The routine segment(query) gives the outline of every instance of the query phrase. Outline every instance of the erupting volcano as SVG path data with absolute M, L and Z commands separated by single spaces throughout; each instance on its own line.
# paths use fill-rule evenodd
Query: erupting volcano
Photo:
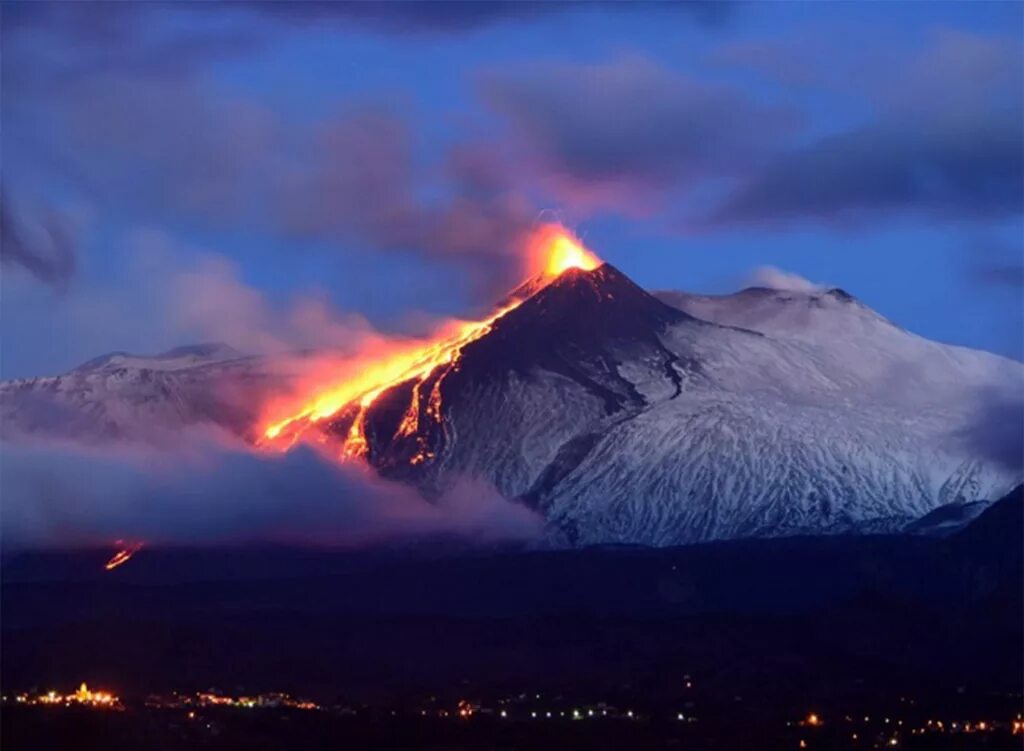
M 523 303 L 530 295 L 570 269 L 594 270 L 602 262 L 562 225 L 548 224 L 539 228 L 530 239 L 527 250 L 527 281 L 490 315 L 479 321 L 453 321 L 441 327 L 435 336 L 425 341 L 397 344 L 357 365 L 358 372 L 339 380 L 332 380 L 314 388 L 314 394 L 283 410 L 284 415 L 268 421 L 259 441 L 261 445 L 286 450 L 295 444 L 310 427 L 339 415 L 349 414 L 350 420 L 338 456 L 343 459 L 361 458 L 367 454 L 366 412 L 384 392 L 403 383 L 413 383 L 409 404 L 394 435 L 395 439 L 416 436 L 418 445 L 408 462 L 414 466 L 435 457 L 422 436 L 419 423 L 425 418 L 435 423 L 441 422 L 441 386 L 446 376 L 458 369 L 461 349 L 490 332 L 496 321 Z M 320 432 L 318 440 L 325 440 Z
M 98 358 L 59 378 L 8 382 L 3 424 L 42 431 L 55 413 L 80 415 L 61 429 L 91 437 L 141 435 L 151 426 L 215 424 L 268 451 L 286 452 L 301 441 L 330 458 L 413 488 L 427 501 L 444 500 L 470 487 L 528 508 L 544 518 L 546 539 L 562 546 L 620 542 L 666 545 L 749 536 L 899 530 L 938 508 L 999 498 L 1022 480 L 1020 470 L 988 458 L 962 438 L 976 423 L 979 397 L 998 404 L 1019 394 L 1021 364 L 921 339 L 893 324 L 841 289 L 796 292 L 753 287 L 727 296 L 647 292 L 609 263 L 602 263 L 561 226 L 546 226 L 537 231 L 523 253 L 525 281 L 479 321 L 450 321 L 427 340 L 364 339 L 353 355 L 321 350 L 281 359 L 245 357 L 222 345 L 181 348 L 149 358 L 117 353 Z M 929 378 L 892 381 L 891 373 L 923 373 Z M 119 567 L 133 551 L 126 548 L 107 563 Z

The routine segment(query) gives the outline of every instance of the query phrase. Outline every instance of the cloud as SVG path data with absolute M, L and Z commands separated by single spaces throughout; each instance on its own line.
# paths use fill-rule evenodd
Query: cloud
M 770 155 L 778 142 L 796 123 L 792 113 L 780 107 L 762 104 L 732 86 L 705 82 L 665 68 L 646 58 L 633 56 L 595 65 L 568 63 L 535 64 L 510 72 L 491 72 L 482 76 L 478 86 L 486 103 L 503 116 L 528 153 L 539 162 L 552 182 L 574 191 L 618 189 L 623 194 L 640 189 L 649 195 L 668 186 L 741 172 Z
M 65 289 L 73 276 L 76 268 L 78 244 L 78 229 L 68 216 L 52 209 L 44 209 L 32 215 L 18 211 L 12 204 L 8 193 L 0 193 L 0 260 L 5 266 L 21 268 L 42 282 L 58 290 Z
M 426 501 L 412 488 L 383 480 L 367 468 L 337 464 L 304 447 L 283 455 L 262 455 L 194 433 L 182 435 L 178 445 L 187 447 L 172 453 L 125 447 L 100 452 L 64 445 L 6 446 L 0 458 L 4 480 L 3 543 L 7 548 L 109 544 L 119 538 L 144 540 L 153 545 L 248 543 L 278 543 L 332 546 L 364 546 L 428 536 L 454 536 L 480 544 L 537 539 L 542 527 L 539 517 L 522 506 L 505 501 L 491 488 L 469 480 L 457 484 L 437 501 Z
M 344 0 L 295 2 L 277 0 L 268 2 L 236 3 L 232 7 L 241 6 L 277 21 L 300 24 L 317 24 L 332 23 L 344 27 L 350 25 L 392 33 L 417 34 L 455 34 L 469 32 L 502 23 L 532 21 L 539 18 L 565 15 L 574 11 L 588 10 L 594 12 L 619 14 L 640 12 L 669 14 L 683 16 L 702 26 L 717 27 L 727 22 L 733 15 L 737 4 L 729 0 L 692 0 L 688 2 L 653 3 L 618 2 L 614 3 L 573 0 L 565 2 L 545 2 L 534 0 L 493 0 L 486 2 L 471 0 L 448 0 L 441 2 L 426 0 L 407 0 L 403 2 L 349 2 Z
M 996 219 L 1019 215 L 1024 207 L 1024 145 L 1020 137 L 1024 119 L 1021 43 L 957 33 L 941 33 L 915 56 L 883 72 L 871 69 L 871 80 L 854 83 L 865 93 L 879 114 L 872 121 L 848 130 L 824 136 L 782 154 L 741 182 L 708 221 L 711 226 L 756 223 L 770 225 L 804 220 L 853 225 L 881 215 L 917 215 L 940 221 Z
M 746 279 L 746 286 L 766 287 L 771 289 L 802 292 L 814 292 L 824 290 L 824 286 L 813 282 L 795 273 L 787 272 L 772 266 L 761 266 L 754 270 Z
M 480 292 L 488 298 L 517 279 L 520 251 L 538 212 L 529 199 L 514 189 L 497 157 L 472 144 L 457 145 L 443 158 L 440 172 L 426 175 L 416 167 L 411 133 L 405 122 L 388 111 L 365 109 L 345 114 L 319 126 L 313 140 L 313 150 L 296 161 L 272 203 L 278 207 L 283 232 L 304 239 L 343 243 L 357 242 L 379 250 L 415 254 L 430 260 L 462 264 L 475 279 Z M 422 195 L 431 192 L 438 196 L 430 200 Z
M 316 288 L 300 290 L 285 298 L 275 300 L 244 280 L 241 267 L 232 259 L 214 251 L 186 243 L 158 229 L 140 228 L 126 234 L 118 249 L 128 260 L 124 277 L 103 294 L 121 304 L 113 315 L 124 321 L 124 327 L 138 327 L 139 319 L 131 316 L 135 309 L 147 320 L 150 335 L 169 346 L 180 342 L 221 341 L 246 354 L 282 355 L 319 350 L 334 358 L 349 356 L 376 346 L 389 338 L 360 314 L 335 307 L 323 291 Z M 148 307 L 140 310 L 132 297 L 117 296 L 121 288 L 128 288 L 147 300 Z M 427 326 L 435 322 L 425 317 L 420 326 Z
M 49 55 L 38 65 L 7 64 L 5 71 L 5 84 L 38 86 L 78 81 L 100 74 L 130 70 L 137 74 L 181 77 L 193 74 L 210 64 L 261 50 L 267 43 L 266 35 L 242 24 L 230 23 L 212 13 L 189 13 L 188 6 L 165 3 L 111 3 L 86 0 L 72 3 L 11 2 L 4 4 L 3 42 L 8 60 L 16 61 L 26 54 L 56 47 L 61 53 Z
M 1018 295 L 1024 291 L 1024 245 L 1019 238 L 1013 242 L 1003 242 L 996 238 L 982 238 L 973 239 L 964 246 L 964 253 L 968 268 L 969 279 L 987 290 L 1003 290 Z M 1019 318 L 1022 312 L 1019 303 L 1019 299 L 1015 298 L 1015 312 Z
M 326 350 L 337 358 L 358 350 L 384 337 L 363 315 L 334 305 L 325 290 L 315 287 L 301 288 L 286 296 L 272 297 L 247 282 L 238 263 L 226 255 L 186 242 L 157 228 L 136 228 L 109 237 L 99 274 L 92 262 L 83 271 L 89 283 L 74 285 L 56 301 L 40 284 L 5 277 L 1 301 L 4 320 L 18 320 L 19 326 L 4 327 L 4 378 L 61 373 L 104 352 L 119 350 L 146 355 L 181 345 L 206 341 L 223 342 L 246 354 L 283 355 L 309 350 Z M 424 319 L 417 331 L 433 322 Z
M 1024 354 L 1024 260 L 1024 226 L 1012 222 L 1005 234 L 993 232 L 968 237 L 960 247 L 961 257 L 959 274 L 963 281 L 965 298 L 972 299 L 986 311 L 985 331 L 999 344 L 999 351 L 1020 360 Z
M 974 417 L 968 426 L 959 433 L 957 438 L 971 455 L 995 464 L 1010 472 L 1024 475 L 1024 382 L 1019 382 L 1016 394 L 998 393 L 994 392 L 981 395 L 978 400 Z
M 1000 265 L 989 265 L 976 269 L 974 273 L 974 279 L 986 286 L 1001 287 L 1017 293 L 1024 293 L 1024 263 L 1008 263 Z
M 1024 203 L 1024 154 L 1020 139 L 1020 124 L 1015 117 L 998 121 L 945 128 L 938 122 L 930 129 L 884 126 L 869 127 L 825 139 L 782 157 L 739 189 L 712 218 L 718 224 L 758 222 L 784 223 L 798 219 L 856 223 L 880 212 L 914 212 L 939 220 L 1000 218 L 1019 214 Z
M 99 66 L 86 75 L 26 64 L 39 59 L 39 53 L 23 50 L 18 68 L 49 71 L 19 82 L 5 106 L 5 141 L 19 145 L 11 172 L 31 175 L 43 184 L 59 183 L 82 200 L 92 203 L 98 216 L 116 215 L 136 224 L 172 224 L 190 230 L 238 233 L 240 228 L 307 248 L 341 254 L 368 250 L 413 255 L 429 263 L 463 266 L 477 300 L 487 299 L 519 279 L 516 254 L 538 211 L 483 144 L 458 143 L 424 160 L 421 140 L 396 107 L 353 102 L 312 122 L 288 123 L 261 99 L 199 77 L 194 70 L 168 71 L 153 67 Z
M 65 126 L 60 143 L 44 147 L 62 155 L 78 189 L 103 205 L 153 220 L 184 216 L 200 226 L 227 227 L 258 214 L 253 203 L 259 186 L 269 185 L 277 165 L 277 154 L 286 146 L 280 122 L 273 112 L 257 100 L 220 90 L 211 90 L 192 78 L 146 74 L 130 69 L 104 72 L 65 84 L 54 106 Z

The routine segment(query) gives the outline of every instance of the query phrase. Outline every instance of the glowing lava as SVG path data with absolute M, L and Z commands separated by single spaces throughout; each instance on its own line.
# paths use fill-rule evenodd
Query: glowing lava
M 277 416 L 267 420 L 262 429 L 261 445 L 288 450 L 309 427 L 348 408 L 356 410 L 341 449 L 340 459 L 363 457 L 368 451 L 365 424 L 367 410 L 382 393 L 399 384 L 414 380 L 410 402 L 396 432 L 396 437 L 417 437 L 416 452 L 409 461 L 416 465 L 434 457 L 422 437 L 420 422 L 424 418 L 441 425 L 441 383 L 447 375 L 458 368 L 460 355 L 465 346 L 489 333 L 497 320 L 521 304 L 524 298 L 510 300 L 480 321 L 453 321 L 440 328 L 434 336 L 427 340 L 388 343 L 374 351 L 352 358 L 328 377 L 311 385 L 307 397 L 273 408 Z M 600 265 L 600 260 L 584 248 L 580 241 L 561 225 L 544 225 L 535 232 L 528 245 L 528 276 L 545 284 L 570 268 L 590 270 Z
M 139 542 L 127 545 L 116 552 L 105 565 L 105 570 L 110 571 L 124 564 L 137 552 L 143 547 L 144 543 Z M 124 545 L 123 541 L 119 540 L 114 544 Z
M 531 275 L 555 278 L 572 267 L 588 271 L 595 269 L 601 264 L 600 259 L 585 248 L 579 240 L 559 225 L 545 225 L 535 233 L 529 244 Z

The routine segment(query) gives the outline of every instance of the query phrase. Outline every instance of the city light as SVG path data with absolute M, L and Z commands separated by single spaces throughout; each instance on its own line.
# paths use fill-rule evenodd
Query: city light
M 91 691 L 84 681 L 76 691 L 68 694 L 62 694 L 53 689 L 41 694 L 22 693 L 15 696 L 16 703 L 27 705 L 62 706 L 80 706 L 101 709 L 122 709 L 123 707 L 118 696 L 108 691 Z

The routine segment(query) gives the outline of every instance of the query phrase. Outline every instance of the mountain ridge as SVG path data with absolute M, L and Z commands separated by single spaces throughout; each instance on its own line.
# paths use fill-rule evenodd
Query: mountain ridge
M 984 353 L 948 347 L 906 332 L 841 290 L 801 293 L 753 288 L 730 296 L 664 295 L 647 293 L 612 265 L 603 264 L 591 270 L 571 269 L 545 286 L 528 281 L 517 290 L 525 299 L 461 349 L 452 363 L 429 374 L 415 389 L 412 382 L 392 384 L 365 411 L 366 459 L 381 475 L 413 484 L 435 496 L 465 476 L 493 485 L 500 494 L 544 513 L 552 541 L 574 545 L 625 543 L 667 545 L 737 537 L 900 530 L 938 507 L 996 498 L 1021 481 L 1021 470 L 992 463 L 963 441 L 985 398 L 1019 394 L 1024 366 Z M 216 347 L 192 367 L 160 372 L 144 367 L 71 373 L 36 388 L 29 382 L 0 384 L 5 417 L 36 428 L 24 392 L 114 423 L 113 435 L 128 434 L 135 401 L 152 419 L 185 424 L 213 421 L 241 433 L 247 398 L 218 414 L 218 382 L 230 393 L 239 379 L 255 392 L 274 388 L 268 362 L 255 357 L 219 361 Z M 321 424 L 328 438 L 346 436 L 357 413 L 346 407 Z M 415 431 L 399 433 L 398 426 L 410 412 Z M 53 419 L 42 430 L 60 430 Z M 75 423 L 87 434 L 88 419 Z M 126 397 L 115 386 L 129 383 Z

